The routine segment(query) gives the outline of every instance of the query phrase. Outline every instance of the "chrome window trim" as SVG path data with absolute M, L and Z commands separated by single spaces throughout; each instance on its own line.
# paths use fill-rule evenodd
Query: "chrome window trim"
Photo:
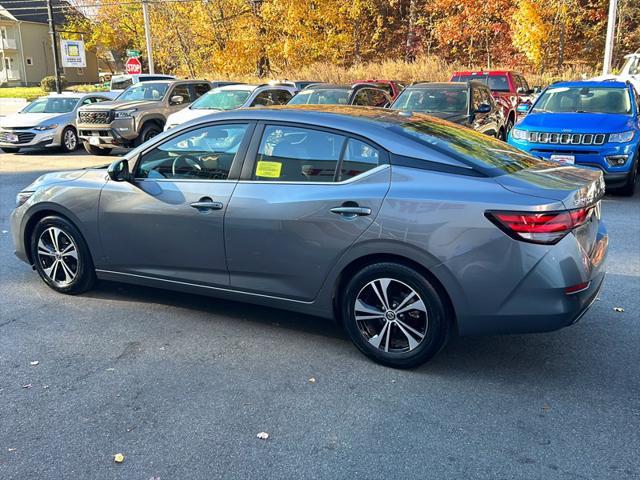
M 331 181 L 327 182 L 293 181 L 279 181 L 257 180 L 239 180 L 238 183 L 245 184 L 269 184 L 274 185 L 278 184 L 293 185 L 306 185 L 310 186 L 315 185 L 343 185 L 355 182 L 368 176 L 391 167 L 389 164 L 381 164 L 376 167 L 356 176 L 344 181 L 338 182 Z

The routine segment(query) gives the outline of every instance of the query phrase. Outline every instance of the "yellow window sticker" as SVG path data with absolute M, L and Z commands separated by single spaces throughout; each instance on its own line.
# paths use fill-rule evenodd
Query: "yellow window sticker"
M 272 178 L 279 178 L 281 173 L 282 163 L 278 162 L 266 161 L 257 161 L 256 174 L 257 177 Z

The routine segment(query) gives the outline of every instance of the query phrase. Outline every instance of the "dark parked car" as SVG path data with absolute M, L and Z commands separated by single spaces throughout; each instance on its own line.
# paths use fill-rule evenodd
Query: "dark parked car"
M 451 81 L 458 82 L 464 82 L 474 80 L 480 81 L 489 87 L 495 100 L 502 109 L 506 120 L 506 128 L 507 134 L 519 119 L 521 114 L 517 107 L 522 103 L 531 105 L 533 97 L 540 87 L 531 88 L 523 75 L 517 72 L 505 70 L 507 71 L 459 71 L 452 74 Z
M 407 86 L 391 106 L 391 108 L 399 110 L 426 113 L 473 129 L 487 135 L 506 140 L 506 128 L 504 116 L 494 100 L 488 87 L 478 81 L 471 81 L 462 83 L 421 83 Z
M 380 79 L 375 79 L 371 80 L 363 80 L 355 82 L 357 83 L 364 83 L 368 84 L 373 85 L 384 90 L 388 93 L 392 100 L 396 98 L 405 87 L 408 83 L 408 82 L 392 80 Z
M 350 85 L 320 84 L 313 84 L 298 93 L 288 104 L 291 105 L 306 105 L 329 104 L 369 106 L 384 107 L 391 104 L 391 97 L 384 89 L 380 88 L 374 84 L 362 83 L 358 83 Z
M 542 332 L 576 323 L 595 299 L 604 278 L 608 236 L 600 217 L 600 199 L 605 191 L 601 171 L 545 162 L 476 132 L 424 115 L 382 109 L 331 105 L 313 109 L 284 107 L 233 110 L 205 116 L 160 134 L 107 167 L 46 174 L 20 192 L 10 222 L 17 256 L 35 267 L 46 284 L 60 293 L 77 294 L 88 290 L 97 278 L 204 294 L 293 310 L 341 321 L 358 349 L 380 363 L 405 368 L 423 363 L 439 351 L 453 329 L 461 334 Z

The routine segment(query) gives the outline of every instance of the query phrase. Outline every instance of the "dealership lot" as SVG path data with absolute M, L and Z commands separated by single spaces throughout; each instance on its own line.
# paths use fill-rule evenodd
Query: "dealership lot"
M 76 297 L 60 296 L 45 286 L 31 269 L 13 257 L 7 222 L 17 192 L 43 172 L 104 164 L 117 156 L 31 154 L 0 154 L 0 479 L 53 478 L 189 479 L 233 478 L 638 478 L 637 452 L 640 441 L 640 322 L 640 194 L 632 198 L 606 196 L 602 214 L 610 232 L 609 273 L 598 301 L 579 324 L 555 333 L 525 336 L 457 338 L 432 362 L 414 371 L 399 371 L 381 367 L 360 355 L 337 326 L 298 314 L 206 298 L 106 282 L 90 293 Z M 115 453 L 125 454 L 124 464 L 113 464 Z M 267 441 L 256 438 L 258 432 L 269 432 Z

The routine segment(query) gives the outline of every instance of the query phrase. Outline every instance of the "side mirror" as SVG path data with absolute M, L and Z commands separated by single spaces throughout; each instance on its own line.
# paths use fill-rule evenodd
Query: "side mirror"
M 522 114 L 527 114 L 531 107 L 531 105 L 532 104 L 524 102 L 526 103 L 522 103 L 518 104 L 516 109 L 517 113 Z
M 180 95 L 175 95 L 170 98 L 170 104 L 174 105 L 178 105 L 184 103 L 184 97 Z
M 126 181 L 130 180 L 130 175 L 128 161 L 125 159 L 120 159 L 113 162 L 108 168 L 107 172 L 111 180 L 118 182 Z
M 491 105 L 490 105 L 486 103 L 481 103 L 475 111 L 475 113 L 483 114 L 490 113 L 491 111 Z

